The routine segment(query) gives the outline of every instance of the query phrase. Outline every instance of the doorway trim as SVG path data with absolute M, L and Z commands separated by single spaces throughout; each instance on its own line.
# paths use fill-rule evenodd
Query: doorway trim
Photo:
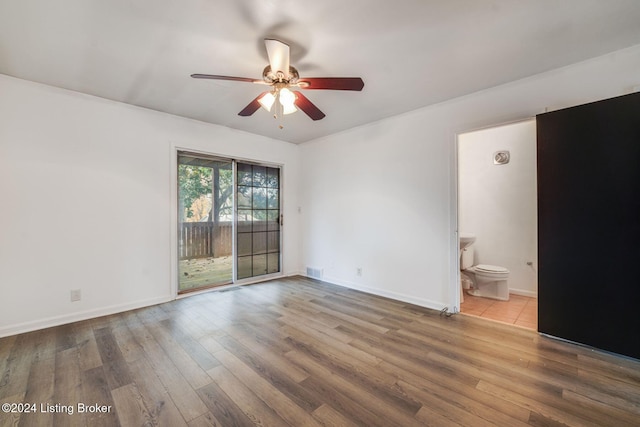
M 451 190 L 452 197 L 451 201 L 452 215 L 451 219 L 453 226 L 450 243 L 451 268 L 450 273 L 451 282 L 449 289 L 449 301 L 452 313 L 460 313 L 461 297 L 460 299 L 461 287 L 460 282 L 461 278 L 460 265 L 459 242 L 459 209 L 460 205 L 459 196 L 459 161 L 458 156 L 460 135 L 529 121 L 536 121 L 536 115 L 503 122 L 465 129 L 457 130 L 453 136 L 454 141 L 451 156 L 452 171 L 451 182 L 452 187 Z

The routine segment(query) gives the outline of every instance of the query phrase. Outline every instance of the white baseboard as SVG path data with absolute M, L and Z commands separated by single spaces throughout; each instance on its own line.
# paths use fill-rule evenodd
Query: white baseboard
M 65 324 L 118 313 L 167 302 L 175 299 L 169 296 L 164 296 L 131 303 L 116 305 L 78 312 L 20 323 L 12 325 L 0 327 L 0 338 L 3 337 L 47 328 Z
M 0 338 L 4 337 L 61 325 L 65 324 L 118 313 L 163 303 L 176 299 L 171 296 L 165 296 L 146 300 L 100 308 L 41 319 L 0 327 Z M 435 310 L 442 310 L 446 305 L 442 303 L 399 293 L 373 288 L 335 278 L 325 276 L 321 280 L 332 284 L 395 300 L 400 301 Z M 286 272 L 282 277 L 288 277 L 297 275 L 307 277 L 305 272 L 302 271 Z M 510 292 L 517 293 L 517 289 Z
M 305 271 L 301 270 L 297 270 L 299 271 L 294 271 L 288 272 L 284 274 L 285 277 L 302 276 L 306 277 L 306 275 Z
M 517 289 L 510 288 L 508 293 L 512 294 L 524 296 L 528 297 L 537 298 L 537 293 L 536 291 L 532 291 Z
M 57 316 L 0 327 L 0 338 L 27 332 L 48 328 L 65 324 L 118 313 L 154 305 L 171 301 L 182 296 L 164 296 L 125 304 L 121 304 Z M 286 277 L 300 275 L 304 275 L 303 271 L 293 271 L 282 274 L 279 277 Z M 248 282 L 243 284 L 255 283 L 266 280 L 270 280 L 277 277 L 269 276 L 270 277 Z M 184 296 L 191 296 L 198 293 L 191 293 Z M 212 291 L 210 289 L 203 292 Z
M 321 280 L 329 283 L 347 288 L 356 290 L 370 294 L 408 303 L 427 308 L 440 311 L 447 306 L 443 303 L 399 293 L 373 288 L 327 276 L 324 276 Z M 305 273 L 300 275 L 307 277 Z M 310 277 L 312 279 L 316 278 Z

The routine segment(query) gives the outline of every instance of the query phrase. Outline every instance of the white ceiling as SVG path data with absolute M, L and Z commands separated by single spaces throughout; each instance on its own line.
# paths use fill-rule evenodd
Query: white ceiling
M 580 61 L 640 43 L 640 0 L 234 0 L 0 0 L 0 73 L 288 141 L 298 143 Z M 366 85 L 362 92 L 330 91 L 306 91 L 306 96 L 328 115 L 315 123 L 301 112 L 285 117 L 283 130 L 264 109 L 247 118 L 236 114 L 265 88 L 242 82 L 198 80 L 189 77 L 193 72 L 259 78 L 268 61 L 262 40 L 268 36 L 291 44 L 291 62 L 303 77 L 362 77 Z

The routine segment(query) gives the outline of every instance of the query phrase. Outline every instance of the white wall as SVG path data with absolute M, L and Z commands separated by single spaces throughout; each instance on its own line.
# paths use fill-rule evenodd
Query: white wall
M 474 234 L 477 238 L 473 245 L 475 264 L 491 264 L 507 268 L 510 273 L 508 283 L 511 293 L 537 297 L 537 197 L 536 174 L 536 126 L 535 119 L 462 134 L 458 138 L 458 225 L 461 232 Z M 493 161 L 494 152 L 505 150 L 510 151 L 510 160 L 507 164 L 495 165 Z
M 283 271 L 288 275 L 308 266 L 324 268 L 326 280 L 436 308 L 457 305 L 456 166 L 455 140 L 458 133 L 529 117 L 550 108 L 565 107 L 623 94 L 640 84 L 640 45 L 610 55 L 343 132 L 299 146 L 0 75 L 0 319 L 0 336 L 172 299 L 171 284 L 171 193 L 172 149 L 176 146 L 228 156 L 283 164 L 285 216 Z M 70 303 L 69 289 L 82 289 L 83 301 Z M 356 276 L 356 267 L 362 267 L 362 276 Z
M 303 265 L 324 269 L 324 279 L 345 286 L 362 289 L 435 308 L 459 306 L 456 198 L 456 134 L 531 117 L 546 110 L 571 106 L 628 93 L 640 83 L 640 45 L 598 58 L 360 127 L 304 144 L 301 151 L 304 180 L 301 195 L 303 251 Z M 363 267 L 362 276 L 356 276 L 356 267 Z M 367 81 L 367 85 L 389 83 Z
M 0 291 L 0 336 L 169 300 L 175 296 L 171 289 L 171 237 L 175 227 L 172 221 L 172 175 L 175 146 L 238 158 L 260 160 L 283 165 L 284 211 L 287 221 L 283 230 L 284 274 L 299 271 L 298 202 L 298 146 L 258 136 L 0 75 Z M 82 289 L 82 301 L 70 303 L 70 289 Z

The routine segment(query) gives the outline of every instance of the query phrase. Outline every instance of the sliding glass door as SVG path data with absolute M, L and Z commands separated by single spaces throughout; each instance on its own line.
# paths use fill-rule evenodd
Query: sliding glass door
M 233 283 L 239 280 L 280 272 L 281 223 L 280 208 L 280 168 L 184 152 L 179 152 L 178 157 L 178 292 L 180 293 Z

